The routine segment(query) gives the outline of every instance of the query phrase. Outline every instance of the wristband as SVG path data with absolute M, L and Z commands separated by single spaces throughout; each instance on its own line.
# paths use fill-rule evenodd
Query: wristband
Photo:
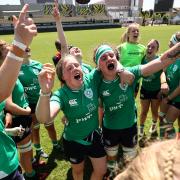
M 13 40 L 12 44 L 18 47 L 24 51 L 26 51 L 24 50 L 28 47 L 26 45 L 22 43 L 15 40 Z
M 21 57 L 16 56 L 15 54 L 10 51 L 9 51 L 7 55 L 7 57 L 9 57 L 11 59 L 21 62 L 23 62 L 23 58 Z
M 40 92 L 40 96 L 45 96 L 50 97 L 51 96 L 51 92 L 49 93 L 43 93 L 41 89 Z
M 19 57 L 24 57 L 24 55 L 25 51 L 24 51 L 17 46 L 13 45 L 12 45 L 9 50 L 14 54 Z
M 163 82 L 160 84 L 164 84 L 168 82 Z

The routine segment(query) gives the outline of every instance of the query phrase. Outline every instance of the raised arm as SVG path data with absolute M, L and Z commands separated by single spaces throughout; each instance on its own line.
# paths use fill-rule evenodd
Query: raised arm
M 37 29 L 35 25 L 32 20 L 31 18 L 26 19 L 26 14 L 28 9 L 28 5 L 26 3 L 22 9 L 19 16 L 19 19 L 14 16 L 13 15 L 14 26 L 14 30 L 15 34 L 14 35 L 14 39 L 12 47 L 8 53 L 7 56 L 4 61 L 0 68 L 0 86 L 1 84 L 0 93 L 0 102 L 7 98 L 11 93 L 19 73 L 20 68 L 23 60 L 24 51 L 26 47 L 30 45 L 34 36 L 37 35 Z
M 164 52 L 164 53 L 159 59 L 155 60 L 152 61 L 146 64 L 141 66 L 141 74 L 144 76 L 148 76 L 162 69 L 163 69 L 173 63 L 176 59 L 180 58 L 180 43 L 177 43 L 177 44 L 168 50 Z
M 122 65 L 118 60 L 117 62 L 117 72 L 120 78 L 121 82 L 120 82 L 122 86 L 122 87 L 126 85 L 127 84 L 131 85 L 133 82 L 135 77 L 134 76 L 130 71 L 125 70 L 123 66 Z
M 57 31 L 59 40 L 60 40 L 61 46 L 61 56 L 65 56 L 64 55 L 69 53 L 68 47 L 64 31 L 62 25 L 62 23 L 59 10 L 58 7 L 58 1 L 56 0 L 54 0 L 55 5 L 54 6 L 53 10 L 53 14 L 56 24 Z
M 38 79 L 39 79 L 39 83 L 41 88 L 40 95 L 37 105 L 36 110 L 36 116 L 38 121 L 42 123 L 46 123 L 51 122 L 54 117 L 57 113 L 59 109 L 53 108 L 52 107 L 52 111 L 53 115 L 51 115 L 50 104 L 50 99 L 52 88 L 53 88 L 55 75 L 55 71 L 51 64 L 45 64 L 43 67 L 43 68 L 39 74 Z

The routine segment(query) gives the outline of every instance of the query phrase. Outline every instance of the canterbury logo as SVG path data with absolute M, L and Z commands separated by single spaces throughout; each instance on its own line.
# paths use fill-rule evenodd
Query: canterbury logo
M 111 94 L 110 95 L 109 90 L 105 90 L 107 91 L 103 91 L 102 95 L 103 93 L 103 96 L 110 96 Z
M 74 106 L 78 105 L 77 100 L 78 99 L 71 99 L 73 100 L 69 100 L 69 102 L 70 106 Z

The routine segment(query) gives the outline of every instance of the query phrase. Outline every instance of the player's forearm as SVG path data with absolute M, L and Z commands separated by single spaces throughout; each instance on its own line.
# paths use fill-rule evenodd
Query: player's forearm
M 50 121 L 50 96 L 40 96 L 36 107 L 36 114 L 37 120 L 41 123 L 46 123 Z
M 178 86 L 172 93 L 168 95 L 168 100 L 172 100 L 178 96 L 180 95 L 180 86 Z
M 61 51 L 62 57 L 64 54 L 68 54 L 69 53 L 68 48 L 68 44 L 67 43 L 65 34 L 63 28 L 61 21 L 57 21 L 59 22 L 56 22 L 56 26 L 58 35 L 58 39 L 60 40 L 61 46 Z
M 0 69 L 0 82 L 1 86 L 0 91 L 0 102 L 1 102 L 8 97 L 11 93 L 14 87 L 16 81 L 19 74 L 19 71 L 21 67 L 22 63 L 22 62 L 14 60 L 14 59 L 7 57 L 6 58 Z
M 21 107 L 14 103 L 10 103 L 12 104 L 6 104 L 6 110 L 10 112 L 12 113 L 10 114 L 17 115 L 26 115 L 30 114 L 30 109 L 25 109 Z
M 165 68 L 171 64 L 175 62 L 175 60 L 179 58 L 180 56 L 180 43 L 177 43 L 177 44 L 168 50 L 164 52 L 164 53 L 161 57 L 146 64 L 141 66 L 141 74 L 144 76 L 148 76 Z

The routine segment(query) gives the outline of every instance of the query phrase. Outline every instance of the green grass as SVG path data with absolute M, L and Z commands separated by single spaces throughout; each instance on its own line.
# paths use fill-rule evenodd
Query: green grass
M 93 54 L 93 49 L 98 45 L 102 43 L 106 43 L 111 44 L 115 46 L 119 45 L 120 37 L 125 30 L 124 28 L 116 29 L 105 29 L 77 31 L 66 31 L 65 33 L 67 37 L 69 44 L 72 44 L 81 48 L 84 56 L 84 62 L 90 64 L 94 66 L 92 58 Z M 46 130 L 41 125 L 41 143 L 43 148 L 46 152 L 50 154 L 50 157 L 46 168 L 50 173 L 48 180 L 60 180 L 71 179 L 71 174 L 70 165 L 64 158 L 61 154 L 56 152 L 52 152 L 52 145 L 49 138 Z M 56 51 L 54 46 L 54 42 L 58 35 L 54 32 L 50 32 L 48 33 L 39 33 L 37 37 L 35 37 L 31 46 L 32 52 L 32 58 L 41 62 L 41 63 L 52 62 L 51 58 L 52 58 Z M 149 40 L 153 38 L 159 40 L 160 44 L 160 54 L 168 48 L 168 43 L 171 35 L 180 29 L 180 26 L 155 26 L 153 27 L 141 27 L 141 38 L 140 42 L 145 45 L 146 45 Z M 60 113 L 55 121 L 56 128 L 59 139 L 60 138 L 63 130 L 63 126 L 61 120 L 62 113 Z M 5 40 L 9 42 L 12 42 L 13 35 L 1 35 L 1 39 Z M 151 121 L 151 116 L 149 112 L 148 117 L 146 124 L 146 131 L 149 126 Z M 58 88 L 60 83 L 56 79 L 54 89 Z M 138 110 L 140 109 L 139 100 L 137 100 Z M 85 179 L 89 179 L 87 174 Z

